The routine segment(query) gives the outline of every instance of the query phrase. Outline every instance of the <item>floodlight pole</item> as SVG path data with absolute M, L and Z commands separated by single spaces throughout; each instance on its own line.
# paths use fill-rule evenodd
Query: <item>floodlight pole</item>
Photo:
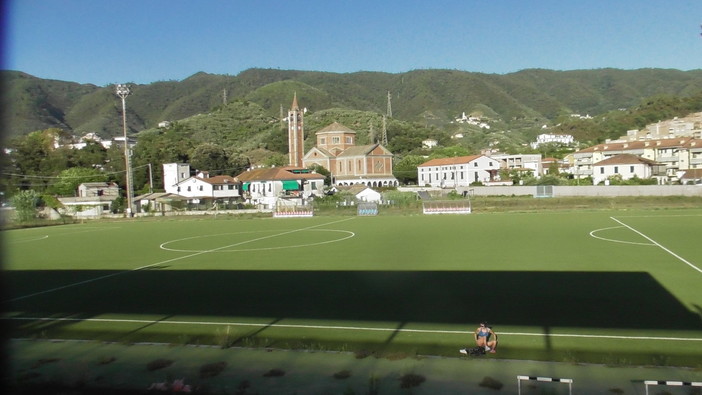
M 129 87 L 125 84 L 116 84 L 116 94 L 121 98 L 122 104 L 122 117 L 123 127 L 124 149 L 126 176 L 126 187 L 127 205 L 125 211 L 126 217 L 133 217 L 133 211 L 132 197 L 133 193 L 133 185 L 129 147 L 127 135 L 126 106 L 126 98 L 130 93 Z

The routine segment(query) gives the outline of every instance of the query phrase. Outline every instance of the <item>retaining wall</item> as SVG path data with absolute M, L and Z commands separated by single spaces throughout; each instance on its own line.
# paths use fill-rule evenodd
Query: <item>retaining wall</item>
M 651 185 L 629 186 L 613 186 L 553 186 L 553 196 L 558 197 L 591 196 L 589 197 L 602 196 L 607 197 L 630 196 L 702 196 L 702 185 Z M 475 187 L 459 187 L 457 192 L 469 191 L 470 195 L 475 196 L 534 196 L 537 190 L 537 186 L 477 186 Z M 428 191 L 433 194 L 445 194 L 452 191 L 448 189 L 432 188 L 409 188 L 401 187 L 400 190 L 407 191 Z

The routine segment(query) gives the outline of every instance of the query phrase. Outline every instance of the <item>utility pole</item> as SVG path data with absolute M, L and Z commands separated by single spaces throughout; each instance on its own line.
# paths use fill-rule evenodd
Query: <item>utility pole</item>
M 129 87 L 125 84 L 116 84 L 116 94 L 121 98 L 122 104 L 122 115 L 123 127 L 124 149 L 125 162 L 126 176 L 126 184 L 127 206 L 125 210 L 126 217 L 133 217 L 133 211 L 132 197 L 133 193 L 133 181 L 131 167 L 130 152 L 127 135 L 126 106 L 126 98 L 130 93 Z
M 392 108 L 391 99 L 392 97 L 390 91 L 388 91 L 387 94 L 387 114 L 386 112 L 387 117 L 391 118 L 393 117 L 392 112 Z
M 385 147 L 387 147 L 388 142 L 387 133 L 387 117 L 385 116 L 383 116 L 383 121 L 382 126 L 383 130 L 382 131 L 382 135 L 381 144 Z
M 149 193 L 153 193 L 153 179 L 152 164 L 150 163 L 148 163 L 149 175 Z
M 224 89 L 223 90 L 223 106 L 227 104 L 227 92 L 226 88 Z

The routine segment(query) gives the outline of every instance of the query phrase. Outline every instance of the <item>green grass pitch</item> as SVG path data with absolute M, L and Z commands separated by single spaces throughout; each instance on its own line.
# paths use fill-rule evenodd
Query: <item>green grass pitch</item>
M 236 217 L 140 219 L 4 231 L 6 320 L 17 338 L 65 338 L 109 341 L 316 349 L 457 356 L 457 349 L 473 344 L 471 333 L 480 321 L 489 321 L 500 336 L 499 357 L 580 362 L 698 366 L 702 357 L 702 210 L 586 211 L 421 216 L 337 217 L 245 219 Z

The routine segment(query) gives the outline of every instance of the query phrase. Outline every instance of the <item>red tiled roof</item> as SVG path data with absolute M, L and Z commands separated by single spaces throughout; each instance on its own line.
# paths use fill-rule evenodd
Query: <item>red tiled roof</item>
M 228 176 L 214 176 L 212 177 L 204 178 L 198 177 L 194 177 L 197 179 L 212 185 L 229 184 L 237 183 L 238 181 L 236 178 Z
M 306 173 L 294 173 L 293 170 L 304 171 L 309 171 L 308 169 L 286 166 L 288 167 L 274 167 L 253 169 L 242 173 L 237 176 L 238 179 L 243 182 L 259 181 L 294 180 L 309 180 L 318 179 L 322 180 L 326 177 L 318 173 L 314 173 L 310 172 Z
M 463 164 L 468 163 L 479 158 L 484 155 L 474 155 L 472 156 L 466 156 L 447 158 L 443 158 L 433 159 L 421 164 L 417 167 L 437 166 L 441 166 L 459 164 Z
M 637 164 L 656 165 L 660 163 L 631 154 L 620 154 L 607 159 L 601 161 L 594 164 L 594 166 L 615 165 Z

